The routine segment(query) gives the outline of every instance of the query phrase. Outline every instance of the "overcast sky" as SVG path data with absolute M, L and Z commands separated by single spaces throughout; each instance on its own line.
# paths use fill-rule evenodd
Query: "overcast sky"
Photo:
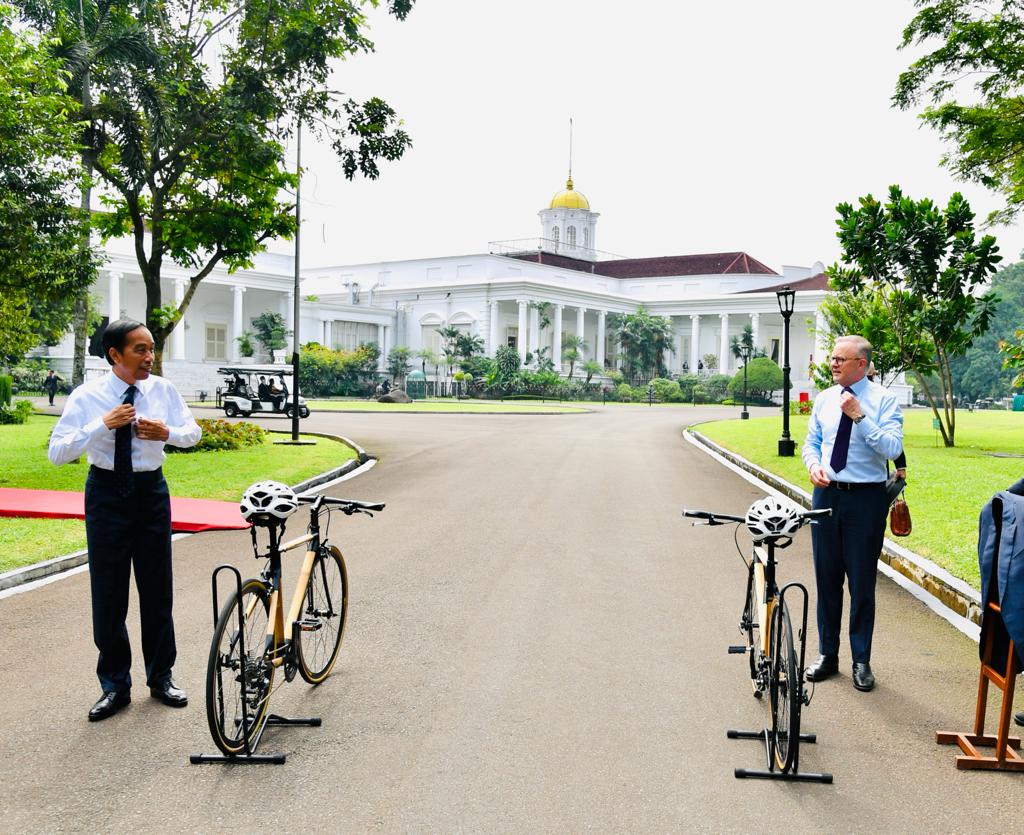
M 400 162 L 384 164 L 379 181 L 345 181 L 329 149 L 304 145 L 302 265 L 311 266 L 486 252 L 488 241 L 539 236 L 538 212 L 564 186 L 568 165 L 568 119 L 574 117 L 573 179 L 599 217 L 596 246 L 602 250 L 633 257 L 743 250 L 774 268 L 836 261 L 835 205 L 870 192 L 881 197 L 894 182 L 915 198 L 928 196 L 943 204 L 954 190 L 962 190 L 981 219 L 1000 204 L 996 196 L 973 184 L 958 183 L 938 164 L 944 147 L 935 133 L 889 103 L 897 78 L 914 54 L 896 51 L 902 29 L 914 14 L 912 0 L 721 0 L 717 3 L 639 0 L 626 4 L 595 0 L 420 0 L 402 24 L 378 10 L 370 15 L 376 52 L 340 65 L 334 85 L 358 99 L 379 95 L 402 116 L 415 145 Z M 1020 225 L 994 229 L 1006 261 L 1016 260 L 1024 244 Z

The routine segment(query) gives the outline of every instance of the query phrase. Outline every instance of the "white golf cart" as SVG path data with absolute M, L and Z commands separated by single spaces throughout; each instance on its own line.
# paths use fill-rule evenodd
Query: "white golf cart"
M 227 417 L 243 416 L 247 417 L 254 413 L 292 415 L 293 397 L 285 378 L 292 378 L 293 367 L 284 365 L 239 365 L 218 367 L 218 373 L 225 376 L 225 386 L 218 389 L 218 406 L 223 408 Z M 308 417 L 310 412 L 305 400 L 300 396 L 298 402 L 300 419 Z

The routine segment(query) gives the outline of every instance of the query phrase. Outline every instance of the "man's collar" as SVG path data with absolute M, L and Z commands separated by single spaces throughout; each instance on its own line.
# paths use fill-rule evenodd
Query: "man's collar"
M 850 386 L 850 387 L 858 398 L 864 393 L 870 384 L 870 380 L 865 376 Z
M 120 399 L 124 397 L 129 385 L 116 374 L 111 371 L 109 378 L 109 384 L 112 392 Z M 138 395 L 146 395 L 150 384 L 148 377 L 146 380 L 134 382 Z

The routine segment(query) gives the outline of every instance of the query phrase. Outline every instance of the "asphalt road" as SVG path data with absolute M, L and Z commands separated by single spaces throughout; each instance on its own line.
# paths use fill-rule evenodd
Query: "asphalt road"
M 744 575 L 728 528 L 691 528 L 679 515 L 684 505 L 741 513 L 760 492 L 682 440 L 683 423 L 716 411 L 619 406 L 560 416 L 316 414 L 303 426 L 348 435 L 381 459 L 373 470 L 330 491 L 334 494 L 389 503 L 382 515 L 335 520 L 330 533 L 348 557 L 352 603 L 345 643 L 333 676 L 316 690 L 297 680 L 276 692 L 272 709 L 284 714 L 323 716 L 322 728 L 270 728 L 261 749 L 287 753 L 286 766 L 188 765 L 188 753 L 211 750 L 202 695 L 211 626 L 209 578 L 212 567 L 227 560 L 255 575 L 246 532 L 201 534 L 175 543 L 177 677 L 193 701 L 178 712 L 149 699 L 138 649 L 133 704 L 106 722 L 89 724 L 85 714 L 97 695 L 86 573 L 0 600 L 0 777 L 3 831 L 307 831 L 356 832 L 797 831 L 1019 831 L 1023 776 L 955 770 L 953 748 L 935 745 L 935 730 L 966 730 L 972 719 L 978 666 L 976 646 L 886 579 L 880 577 L 874 659 L 878 688 L 868 695 L 853 690 L 845 644 L 840 677 L 818 686 L 803 726 L 820 740 L 802 749 L 802 768 L 834 772 L 833 786 L 735 780 L 732 768 L 763 764 L 758 743 L 726 740 L 726 728 L 762 728 L 767 708 L 751 697 L 743 657 L 727 655 L 742 604 Z M 782 558 L 782 576 L 812 585 L 807 533 Z M 140 646 L 134 598 L 130 634 Z

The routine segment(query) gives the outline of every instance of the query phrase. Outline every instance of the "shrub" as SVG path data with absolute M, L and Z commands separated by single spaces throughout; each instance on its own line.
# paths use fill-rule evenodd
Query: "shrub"
M 11 402 L 13 387 L 13 377 L 6 375 L 0 375 L 0 406 L 8 406 Z
M 631 402 L 633 399 L 633 388 L 628 384 L 623 382 L 617 385 L 614 390 L 616 400 L 623 402 Z
M 663 378 L 655 378 L 651 382 L 654 388 L 655 397 L 662 402 L 681 402 L 685 399 L 678 382 Z
M 751 359 L 747 366 L 747 389 L 749 399 L 769 399 L 773 391 L 781 390 L 783 386 L 783 371 L 777 364 L 767 357 Z M 735 396 L 742 396 L 743 388 L 743 369 L 740 368 L 729 384 L 729 391 Z
M 169 452 L 185 453 L 222 450 L 234 450 L 263 445 L 266 431 L 256 424 L 245 422 L 232 423 L 224 420 L 214 419 L 199 419 L 197 422 L 204 432 L 199 443 L 193 447 L 183 449 L 171 446 L 164 448 Z
M 683 401 L 686 402 L 692 401 L 693 397 L 693 388 L 700 383 L 700 378 L 695 374 L 685 374 L 678 377 L 677 384 L 679 385 Z
M 22 424 L 26 423 L 34 408 L 29 400 L 18 400 L 12 405 L 4 404 L 0 404 L 0 424 Z
M 709 401 L 714 402 L 718 402 L 724 399 L 727 395 L 729 383 L 731 378 L 726 375 L 721 375 L 717 374 L 708 378 L 704 385 L 706 395 Z
M 302 347 L 300 361 L 300 391 L 307 396 L 356 395 L 364 394 L 368 385 L 372 385 L 379 351 L 376 346 L 362 345 L 354 351 L 334 351 L 321 345 L 310 343 Z

